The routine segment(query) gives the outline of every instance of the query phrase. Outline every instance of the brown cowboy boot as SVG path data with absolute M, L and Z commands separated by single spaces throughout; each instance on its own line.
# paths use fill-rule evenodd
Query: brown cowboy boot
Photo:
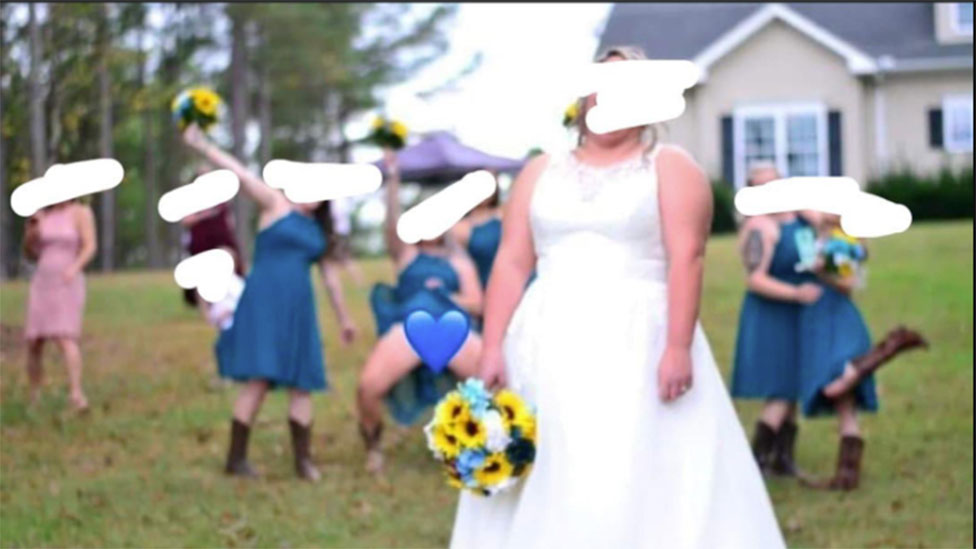
M 757 420 L 755 428 L 755 431 L 752 443 L 752 450 L 758 466 L 760 470 L 763 474 L 767 474 L 771 469 L 774 445 L 776 440 L 777 434 L 771 427 L 761 420 Z
M 771 458 L 769 466 L 769 472 L 778 476 L 797 476 L 797 469 L 794 459 L 794 452 L 798 429 L 797 424 L 789 419 L 785 419 L 775 437 L 772 447 Z
M 311 424 L 306 426 L 289 417 L 289 425 L 295 462 L 296 474 L 301 478 L 308 481 L 315 482 L 319 480 L 321 475 L 312 462 L 310 454 L 311 428 Z
M 380 448 L 380 440 L 383 429 L 383 422 L 377 424 L 371 433 L 360 423 L 359 428 L 360 434 L 363 440 L 367 454 L 366 465 L 366 470 L 373 474 L 377 474 L 381 472 L 384 464 L 384 460 L 382 452 Z
M 887 334 L 885 338 L 866 353 L 850 362 L 857 373 L 857 382 L 877 370 L 886 363 L 902 352 L 919 347 L 928 349 L 928 343 L 922 335 L 915 331 L 908 329 L 903 326 L 898 326 Z
M 231 427 L 231 437 L 227 460 L 225 467 L 225 472 L 230 475 L 234 476 L 249 477 L 254 477 L 259 476 L 247 461 L 247 450 L 250 428 L 248 425 L 234 418 Z
M 827 480 L 812 480 L 800 477 L 803 484 L 812 488 L 831 490 L 841 490 L 848 491 L 856 489 L 859 484 L 860 469 L 865 444 L 860 436 L 846 435 L 841 438 L 836 471 L 835 475 Z

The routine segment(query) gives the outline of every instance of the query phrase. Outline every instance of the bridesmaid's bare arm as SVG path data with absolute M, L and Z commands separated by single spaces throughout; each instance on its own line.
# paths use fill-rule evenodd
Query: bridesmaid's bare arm
M 80 238 L 81 242 L 80 248 L 75 262 L 70 266 L 66 275 L 72 277 L 83 270 L 88 263 L 94 258 L 97 248 L 96 230 L 93 211 L 89 206 L 80 204 L 75 206 L 73 214 Z
M 459 306 L 473 314 L 480 315 L 483 310 L 483 296 L 476 268 L 471 260 L 462 250 L 451 255 L 449 262 L 458 274 L 460 287 L 459 292 L 451 296 L 453 301 Z
M 274 216 L 285 213 L 289 208 L 287 200 L 281 192 L 269 186 L 235 157 L 223 151 L 218 147 L 210 142 L 198 127 L 191 125 L 183 132 L 183 138 L 185 143 L 219 168 L 229 169 L 237 176 L 245 193 L 257 203 L 260 209 L 269 212 Z
M 354 340 L 356 333 L 356 328 L 345 302 L 338 274 L 338 265 L 324 254 L 318 262 L 322 278 L 323 284 L 326 289 L 331 306 L 340 325 L 342 342 L 348 344 Z

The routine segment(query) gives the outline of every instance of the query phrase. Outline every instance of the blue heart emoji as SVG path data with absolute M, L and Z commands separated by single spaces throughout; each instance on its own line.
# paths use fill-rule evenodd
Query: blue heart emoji
M 453 356 L 459 351 L 467 336 L 469 329 L 469 322 L 467 316 L 458 311 L 449 311 L 436 320 L 428 311 L 418 309 L 410 313 L 406 318 L 404 325 L 405 332 L 409 343 L 429 368 L 435 373 L 439 373 L 445 369 Z

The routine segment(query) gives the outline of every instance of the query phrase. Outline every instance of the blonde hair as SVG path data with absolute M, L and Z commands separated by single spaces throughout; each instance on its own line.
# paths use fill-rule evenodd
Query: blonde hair
M 619 57 L 625 60 L 647 60 L 648 58 L 641 47 L 630 45 L 622 45 L 620 46 L 611 46 L 595 57 L 594 62 L 599 63 L 605 62 L 613 57 Z M 641 141 L 646 143 L 645 152 L 652 151 L 658 141 L 658 129 L 656 124 L 649 124 L 642 127 Z M 586 131 L 585 120 L 585 98 L 578 98 L 578 115 L 573 125 L 577 126 L 579 133 L 577 143 L 578 147 L 582 145 Z
M 752 185 L 757 173 L 766 170 L 772 170 L 779 178 L 779 172 L 775 163 L 771 161 L 759 160 L 749 164 L 747 179 L 747 185 Z

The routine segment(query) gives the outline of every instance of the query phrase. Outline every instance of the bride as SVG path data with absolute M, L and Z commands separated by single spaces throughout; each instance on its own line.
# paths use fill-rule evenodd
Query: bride
M 589 132 L 582 120 L 596 98 L 583 99 L 579 148 L 563 155 L 535 157 L 518 177 L 504 219 L 502 239 L 487 291 L 481 377 L 492 387 L 509 386 L 537 406 L 538 450 L 533 470 L 519 486 L 488 498 L 464 492 L 458 506 L 451 543 L 456 548 L 543 547 L 782 547 L 784 542 L 763 483 L 697 317 L 702 285 L 704 251 L 711 218 L 711 196 L 706 177 L 684 150 L 645 139 L 651 128 L 631 128 L 601 135 Z M 614 48 L 598 59 L 601 63 L 645 58 L 637 48 Z M 525 290 L 527 278 L 537 266 L 537 280 Z

